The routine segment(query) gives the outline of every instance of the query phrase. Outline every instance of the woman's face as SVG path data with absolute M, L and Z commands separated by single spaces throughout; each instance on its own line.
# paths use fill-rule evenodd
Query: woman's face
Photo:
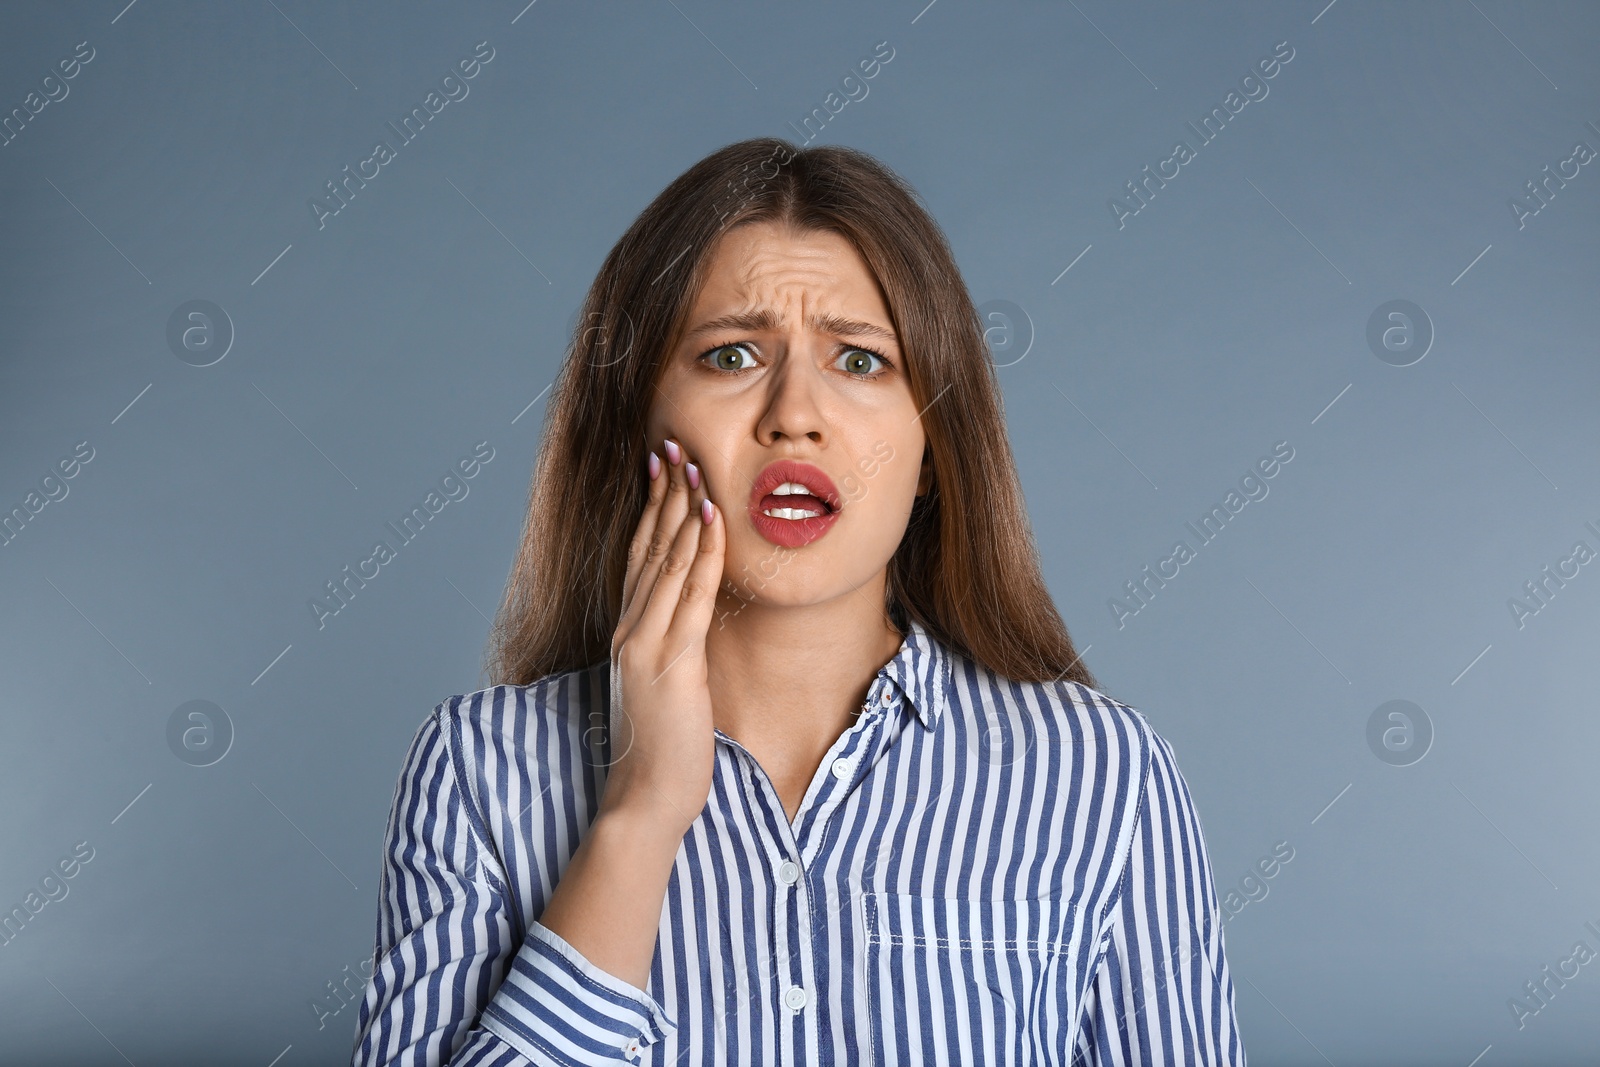
M 923 464 L 925 439 L 900 346 L 882 293 L 863 258 L 843 236 L 828 232 L 799 233 L 769 222 L 733 227 L 714 246 L 707 281 L 692 308 L 685 337 L 668 357 L 647 419 L 649 443 L 662 456 L 665 437 L 677 441 L 702 471 L 709 494 L 728 526 L 724 588 L 742 599 L 791 606 L 815 604 L 846 595 L 880 577 L 899 545 L 915 498 L 930 485 L 931 463 Z M 808 467 L 774 467 L 782 460 Z

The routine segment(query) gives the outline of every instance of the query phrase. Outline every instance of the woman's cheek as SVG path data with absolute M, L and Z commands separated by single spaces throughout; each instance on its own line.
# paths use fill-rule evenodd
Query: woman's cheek
M 852 504 L 863 498 L 866 494 L 866 483 L 852 474 L 846 476 L 839 487 L 841 496 L 846 504 Z

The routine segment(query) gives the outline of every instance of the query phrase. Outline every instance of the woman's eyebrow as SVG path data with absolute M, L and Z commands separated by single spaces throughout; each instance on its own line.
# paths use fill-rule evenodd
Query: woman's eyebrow
M 779 316 L 769 308 L 756 311 L 731 313 L 705 321 L 690 331 L 691 336 L 728 330 L 775 331 L 780 325 Z M 828 313 L 814 313 L 808 319 L 809 327 L 815 331 L 841 336 L 864 336 L 877 337 L 898 343 L 898 338 L 892 330 L 870 323 Z

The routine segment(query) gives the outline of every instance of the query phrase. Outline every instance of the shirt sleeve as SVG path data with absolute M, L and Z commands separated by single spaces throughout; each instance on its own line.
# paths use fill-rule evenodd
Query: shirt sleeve
M 442 703 L 419 729 L 406 756 L 389 818 L 380 883 L 375 964 L 358 1016 L 352 1066 L 565 1067 L 639 1062 L 640 1049 L 671 1034 L 676 1025 L 649 994 L 596 966 L 555 933 L 534 920 L 519 941 L 514 932 L 515 901 L 507 890 L 503 871 L 459 782 L 448 723 Z
M 1146 726 L 1152 750 L 1130 853 L 1115 902 L 1108 913 L 1104 950 L 1087 994 L 1076 1059 L 1089 1067 L 1143 1067 L 1156 1064 L 1244 1067 L 1246 1060 L 1239 1031 L 1209 859 L 1192 799 L 1168 743 Z

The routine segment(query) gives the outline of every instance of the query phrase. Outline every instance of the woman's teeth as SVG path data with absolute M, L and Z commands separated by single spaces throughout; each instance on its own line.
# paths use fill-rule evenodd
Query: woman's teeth
M 821 509 L 811 508 L 767 508 L 762 513 L 770 517 L 795 520 L 801 520 L 826 514 L 828 510 L 824 504 Z M 784 496 L 804 496 L 816 500 L 809 487 L 797 482 L 785 482 L 774 488 L 769 495 Z

